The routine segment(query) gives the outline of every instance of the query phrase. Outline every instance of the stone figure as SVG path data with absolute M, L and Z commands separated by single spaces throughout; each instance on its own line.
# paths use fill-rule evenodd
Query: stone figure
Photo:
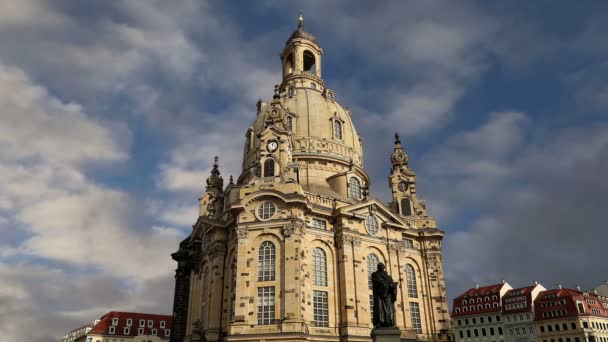
M 377 271 L 373 272 L 371 277 L 373 289 L 373 323 L 374 327 L 393 327 L 395 324 L 395 315 L 394 302 L 396 301 L 397 291 L 397 284 L 385 270 L 385 266 L 383 263 L 379 263 L 377 267 Z

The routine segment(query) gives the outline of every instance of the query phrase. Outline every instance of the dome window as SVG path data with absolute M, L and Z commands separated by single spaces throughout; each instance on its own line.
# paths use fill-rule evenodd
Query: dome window
M 334 139 L 343 140 L 343 136 L 342 123 L 338 120 L 337 119 L 333 121 L 333 127 Z
M 291 115 L 288 115 L 287 118 L 287 127 L 288 131 L 293 132 L 294 130 L 294 122 L 295 118 Z
M 361 184 L 359 180 L 355 177 L 351 177 L 349 180 L 348 195 L 350 198 L 359 200 L 361 197 L 362 192 L 361 189 Z
M 401 214 L 405 216 L 411 216 L 412 214 L 411 203 L 410 199 L 406 198 L 402 198 L 404 199 L 401 199 Z
M 263 177 L 274 177 L 275 175 L 275 163 L 274 159 L 270 158 L 269 158 L 265 160 L 263 166 Z
M 293 73 L 293 56 L 294 55 L 290 54 L 285 58 L 284 63 L 284 75 L 288 75 L 292 73 Z

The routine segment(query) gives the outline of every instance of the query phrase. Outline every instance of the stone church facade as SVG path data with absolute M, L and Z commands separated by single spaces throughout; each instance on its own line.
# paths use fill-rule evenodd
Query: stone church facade
M 441 245 L 444 233 L 436 227 L 436 221 L 427 215 L 425 202 L 416 197 L 416 174 L 409 166 L 408 157 L 397 136 L 390 160 L 393 168 L 387 180 L 392 193 L 392 201 L 385 204 L 368 193 L 370 180 L 363 163 L 363 143 L 356 130 L 350 111 L 337 102 L 334 92 L 325 85 L 322 78 L 322 49 L 312 35 L 304 30 L 300 17 L 300 24 L 287 41 L 281 55 L 283 78 L 270 102 L 258 101 L 256 118 L 246 133 L 241 176 L 224 186 L 217 159 L 207 180 L 206 190 L 199 202 L 199 217 L 190 236 L 180 243 L 179 250 L 171 256 L 178 262 L 175 279 L 173 341 L 369 341 L 372 328 L 371 273 L 381 261 L 398 285 L 398 296 L 395 304 L 396 322 L 403 340 L 452 341 L 442 264 Z

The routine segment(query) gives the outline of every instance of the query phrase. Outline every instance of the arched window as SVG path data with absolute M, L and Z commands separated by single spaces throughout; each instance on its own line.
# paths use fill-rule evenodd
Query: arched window
M 303 65 L 304 71 L 309 71 L 313 73 L 316 73 L 316 61 L 315 57 L 313 53 L 307 50 L 303 52 Z
M 288 116 L 287 117 L 287 127 L 288 131 L 293 132 L 294 125 L 294 117 L 290 115 Z
M 251 147 L 251 131 L 248 131 L 246 135 L 246 142 L 245 151 L 248 152 L 250 151 Z
M 418 297 L 417 293 L 416 274 L 413 266 L 407 263 L 406 268 L 406 275 L 408 294 L 410 298 L 416 298 Z
M 263 166 L 263 177 L 274 177 L 275 173 L 275 163 L 274 159 L 270 158 L 269 158 L 265 160 Z
M 319 286 L 327 286 L 327 261 L 326 254 L 324 250 L 320 248 L 315 248 L 313 251 L 313 284 Z
M 412 216 L 411 203 L 410 199 L 406 198 L 402 198 L 404 199 L 401 199 L 401 214 L 405 216 Z
M 378 232 L 378 224 L 377 220 L 374 215 L 370 214 L 366 219 L 366 225 L 367 229 L 371 235 L 376 235 Z
M 334 119 L 333 122 L 334 139 L 342 140 L 343 139 L 342 124 L 338 119 Z
M 483 306 L 482 305 L 478 305 L 478 310 L 482 310 L 483 308 Z
M 285 58 L 284 65 L 284 74 L 287 75 L 292 73 L 293 71 L 293 56 L 294 55 L 290 54 Z
M 379 258 L 374 254 L 370 254 L 367 256 L 367 260 L 368 280 L 368 285 L 370 290 L 372 290 L 372 281 L 371 277 L 373 272 L 377 271 L 377 266 L 380 262 Z
M 271 241 L 266 241 L 261 244 L 259 248 L 258 271 L 258 281 L 275 281 L 275 267 L 276 251 L 275 246 Z
M 351 177 L 349 180 L 348 196 L 351 198 L 356 199 L 361 199 L 361 184 L 359 180 L 355 177 Z

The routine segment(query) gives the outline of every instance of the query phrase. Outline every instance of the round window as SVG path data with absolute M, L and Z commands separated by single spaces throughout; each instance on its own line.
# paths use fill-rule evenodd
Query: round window
M 376 235 L 378 232 L 378 224 L 377 220 L 374 215 L 372 215 L 370 214 L 366 219 L 366 223 L 365 221 L 366 227 L 367 229 L 371 236 L 372 235 Z
M 259 218 L 263 220 L 267 220 L 271 218 L 275 213 L 276 211 L 276 207 L 272 202 L 266 201 L 261 204 L 258 208 L 257 213 Z

